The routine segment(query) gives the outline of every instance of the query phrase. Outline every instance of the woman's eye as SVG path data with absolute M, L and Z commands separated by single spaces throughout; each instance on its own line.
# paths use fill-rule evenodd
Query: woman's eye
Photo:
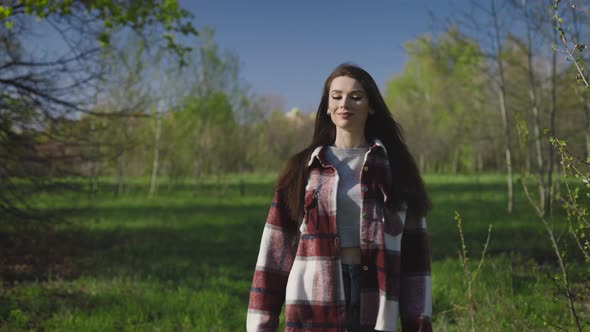
M 355 101 L 360 101 L 363 97 L 364 96 L 354 95 L 349 97 L 351 98 L 351 99 Z M 334 100 L 338 100 L 342 99 L 342 96 L 332 96 L 330 97 Z

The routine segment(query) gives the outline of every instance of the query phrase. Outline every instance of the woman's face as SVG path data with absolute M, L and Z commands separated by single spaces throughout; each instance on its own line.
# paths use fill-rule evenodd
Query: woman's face
M 363 134 L 367 118 L 369 114 L 369 103 L 368 98 L 361 84 L 356 80 L 347 76 L 340 76 L 333 79 L 330 86 L 328 99 L 329 99 L 327 112 L 330 116 L 332 121 L 338 129 L 342 129 L 359 134 Z

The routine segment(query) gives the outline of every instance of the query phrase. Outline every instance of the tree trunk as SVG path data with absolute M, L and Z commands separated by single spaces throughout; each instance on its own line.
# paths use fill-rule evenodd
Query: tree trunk
M 160 148 L 161 126 L 161 119 L 158 114 L 156 121 L 155 141 L 154 144 L 154 155 L 152 171 L 151 179 L 150 183 L 149 198 L 155 195 L 157 191 L 157 178 L 159 166 L 159 152 Z
M 557 52 L 552 52 L 551 85 L 551 100 L 550 123 L 550 131 L 552 136 L 556 138 L 555 126 L 556 104 L 556 93 L 557 85 L 556 78 Z M 554 148 L 552 144 L 549 144 L 549 152 L 546 187 L 545 194 L 545 215 L 549 215 L 551 211 L 552 199 L 552 185 L 553 179 L 552 179 L 554 163 Z M 553 29 L 553 39 L 554 45 L 558 43 L 558 38 L 555 21 L 554 20 Z
M 97 186 L 97 159 L 98 149 L 96 146 L 94 134 L 95 129 L 95 125 L 94 116 L 89 117 L 90 125 L 90 131 L 89 135 L 91 138 L 90 152 L 87 161 L 87 166 L 88 188 L 88 200 L 94 198 L 98 189 Z
M 452 174 L 456 175 L 458 172 L 459 167 L 460 149 L 459 147 L 455 147 L 454 151 L 453 166 L 452 164 L 453 169 L 452 170 Z
M 533 121 L 533 131 L 536 156 L 537 172 L 539 176 L 539 202 L 541 209 L 544 209 L 545 201 L 544 167 L 542 149 L 540 129 L 540 119 L 538 105 L 539 103 L 535 87 L 535 80 L 533 64 L 533 55 L 532 51 L 533 47 L 532 42 L 530 19 L 527 8 L 527 0 L 523 0 L 523 7 L 527 31 L 527 65 L 529 86 L 528 91 L 530 102 L 532 107 Z
M 196 196 L 200 190 L 200 185 L 202 169 L 202 163 L 200 159 L 199 159 L 197 154 L 197 157 L 194 162 L 194 189 L 193 195 Z
M 506 100 L 506 92 L 503 62 L 501 57 L 502 53 L 502 44 L 500 38 L 500 34 L 496 9 L 495 0 L 491 0 L 491 11 L 494 25 L 495 45 L 496 54 L 495 58 L 498 68 L 500 81 L 498 94 L 503 125 L 504 131 L 504 145 L 506 165 L 507 175 L 507 192 L 508 196 L 507 209 L 508 213 L 511 213 L 513 209 L 513 198 L 512 163 L 512 157 L 510 133 L 510 129 L 508 122 Z
M 483 171 L 483 158 L 481 152 L 478 152 L 477 155 L 477 167 L 478 173 L 482 173 Z
M 120 154 L 117 159 L 118 163 L 117 170 L 117 193 L 116 191 L 117 196 L 119 196 L 123 194 L 124 190 L 124 166 L 125 164 L 124 159 L 124 154 L 125 156 L 124 150 L 120 152 Z

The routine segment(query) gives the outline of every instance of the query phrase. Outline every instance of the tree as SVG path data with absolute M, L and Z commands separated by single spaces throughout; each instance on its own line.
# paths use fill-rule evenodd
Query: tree
M 534 63 L 535 54 L 533 50 L 536 49 L 534 34 L 543 26 L 543 20 L 539 21 L 539 17 L 544 17 L 538 13 L 540 9 L 533 6 L 526 0 L 517 1 L 513 0 L 512 4 L 517 10 L 518 14 L 522 15 L 526 29 L 526 43 L 520 43 L 515 39 L 521 50 L 526 53 L 526 68 L 528 87 L 528 95 L 532 117 L 533 135 L 535 150 L 537 171 L 539 175 L 539 194 L 541 206 L 545 207 L 546 190 L 550 190 L 550 188 L 546 188 L 544 179 L 545 175 L 541 130 L 540 101 L 538 94 L 538 85 Z
M 386 84 L 385 99 L 395 116 L 403 125 L 410 146 L 416 153 L 421 170 L 444 170 L 456 173 L 462 170 L 471 170 L 475 169 L 476 152 L 481 136 L 475 137 L 486 131 L 480 122 L 483 104 L 482 100 L 484 91 L 479 72 L 480 53 L 477 46 L 472 42 L 454 37 L 458 32 L 453 28 L 438 37 L 423 36 L 414 41 L 406 44 L 409 59 L 401 75 L 393 78 Z M 427 162 L 437 166 L 427 166 Z
M 495 56 L 493 58 L 497 66 L 498 74 L 499 78 L 498 83 L 498 95 L 504 130 L 504 144 L 506 163 L 508 190 L 508 204 L 507 209 L 510 214 L 513 208 L 513 201 L 512 158 L 511 135 L 510 125 L 508 124 L 508 120 L 506 100 L 506 81 L 504 75 L 504 63 L 501 56 L 503 48 L 500 26 L 498 20 L 499 15 L 496 6 L 495 0 L 491 0 L 490 4 L 491 10 L 490 14 L 493 22 L 494 44 Z
M 64 124 L 84 113 L 91 114 L 97 97 L 101 95 L 100 83 L 105 77 L 106 72 L 101 60 L 107 49 L 115 47 L 109 41 L 125 28 L 143 37 L 156 31 L 160 37 L 155 46 L 166 48 L 178 57 L 180 64 L 186 64 L 185 59 L 191 48 L 176 41 L 175 35 L 197 35 L 190 22 L 191 15 L 173 0 L 157 1 L 58 1 L 11 0 L 3 1 L 0 10 L 0 152 L 0 171 L 4 185 L 0 189 L 0 219 L 17 223 L 24 220 L 41 219 L 39 213 L 35 213 L 30 201 L 33 193 L 55 187 L 51 182 L 51 177 L 71 174 L 73 170 L 65 162 L 53 163 L 61 166 L 50 174 L 46 172 L 39 177 L 38 170 L 58 159 L 64 161 L 73 159 L 72 153 L 83 159 L 81 144 L 88 142 L 82 137 L 70 137 Z M 67 46 L 59 52 L 47 54 L 38 54 L 23 46 L 40 24 L 49 29 Z M 19 185 L 22 181 L 29 182 L 30 186 Z M 19 151 L 18 156 L 9 151 Z M 26 186 L 30 192 L 24 192 Z
M 109 146 L 110 150 L 107 154 L 107 159 L 115 161 L 115 165 L 117 180 L 117 188 L 116 193 L 119 195 L 123 193 L 125 185 L 126 166 L 129 162 L 129 156 L 142 138 L 132 132 L 139 129 L 143 126 L 141 118 L 148 116 L 148 111 L 157 101 L 150 86 L 145 82 L 144 77 L 150 74 L 148 68 L 157 67 L 158 59 L 147 59 L 145 52 L 145 45 L 142 41 L 129 38 L 121 51 L 116 53 L 109 61 L 113 61 L 108 83 L 101 105 L 107 113 L 114 113 L 118 116 L 111 116 L 103 119 L 106 123 L 104 130 L 106 135 L 102 136 L 101 143 Z
M 178 180 L 187 176 L 192 177 L 198 185 L 203 175 L 213 175 L 222 176 L 229 170 L 238 171 L 244 165 L 245 151 L 241 146 L 247 132 L 242 130 L 253 119 L 248 119 L 249 105 L 248 90 L 240 78 L 238 56 L 234 53 L 221 50 L 214 40 L 214 33 L 212 29 L 204 28 L 199 39 L 199 49 L 192 56 L 190 65 L 186 67 L 178 79 L 183 87 L 184 94 L 179 96 L 173 114 L 163 122 L 162 141 L 170 145 L 163 154 L 165 168 L 169 175 Z
M 513 168 L 513 155 L 511 138 L 512 134 L 507 99 L 506 81 L 504 70 L 505 63 L 502 57 L 506 34 L 510 27 L 506 20 L 506 2 L 501 3 L 499 7 L 495 0 L 489 0 L 485 5 L 479 1 L 470 0 L 468 5 L 456 10 L 456 14 L 450 24 L 457 27 L 461 33 L 456 35 L 461 38 L 466 37 L 475 41 L 480 48 L 482 55 L 488 60 L 482 68 L 482 72 L 487 72 L 490 79 L 494 82 L 498 108 L 502 120 L 504 157 L 507 177 L 507 211 L 511 212 L 513 208 L 513 182 L 512 178 Z

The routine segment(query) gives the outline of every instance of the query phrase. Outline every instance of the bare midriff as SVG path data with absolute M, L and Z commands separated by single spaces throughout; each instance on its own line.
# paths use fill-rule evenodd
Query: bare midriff
M 346 247 L 340 249 L 341 257 L 341 262 L 344 264 L 360 264 L 361 262 L 361 252 L 359 247 Z

